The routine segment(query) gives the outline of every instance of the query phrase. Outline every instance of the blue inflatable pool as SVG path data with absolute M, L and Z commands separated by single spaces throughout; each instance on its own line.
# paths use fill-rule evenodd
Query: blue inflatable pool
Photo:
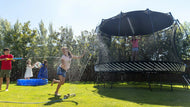
M 17 85 L 26 86 L 35 86 L 44 85 L 48 84 L 48 79 L 43 79 L 45 80 L 41 79 L 28 79 L 30 80 L 26 79 L 18 79 L 17 81 Z

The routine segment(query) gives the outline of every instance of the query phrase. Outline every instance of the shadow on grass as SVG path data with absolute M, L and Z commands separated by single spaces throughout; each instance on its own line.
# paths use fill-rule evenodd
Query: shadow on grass
M 5 90 L 0 90 L 0 92 L 5 92 Z
M 52 105 L 56 103 L 69 102 L 76 103 L 74 104 L 78 105 L 78 102 L 70 100 L 66 100 L 62 98 L 59 96 L 60 97 L 56 96 L 54 96 L 47 99 L 51 100 L 44 104 L 45 105 Z
M 65 82 L 67 83 L 79 85 L 82 84 L 94 84 L 96 82 L 92 81 L 68 81 L 70 82 Z
M 167 85 L 163 86 L 162 91 L 158 86 L 154 86 L 153 89 L 153 91 L 151 91 L 145 86 L 143 87 L 139 86 L 132 86 L 130 85 L 126 86 L 118 85 L 118 87 L 116 86 L 111 89 L 110 88 L 106 88 L 95 86 L 94 87 L 98 89 L 96 93 L 100 94 L 102 98 L 103 97 L 108 97 L 123 100 L 132 102 L 137 103 L 141 105 L 147 104 L 154 105 L 171 106 L 185 106 L 189 107 L 190 103 L 190 90 L 186 90 L 185 88 L 175 87 L 174 86 L 174 91 L 172 91 L 171 92 L 169 84 L 167 87 Z M 92 92 L 94 92 L 93 90 Z

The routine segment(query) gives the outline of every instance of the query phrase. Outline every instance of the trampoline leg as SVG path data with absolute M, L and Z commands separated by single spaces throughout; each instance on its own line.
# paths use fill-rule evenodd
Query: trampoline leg
M 160 92 L 162 89 L 162 83 L 160 73 L 158 73 L 159 80 L 160 84 Z
M 152 91 L 150 81 L 151 83 L 150 75 L 150 71 L 148 74 L 148 80 L 149 90 Z
M 162 84 L 160 84 L 160 90 L 162 90 Z
M 110 87 L 112 90 L 112 86 L 113 78 L 113 74 L 111 74 L 111 87 Z
M 171 84 L 171 91 L 173 91 L 172 82 Z
M 97 85 L 99 89 L 99 81 L 97 81 Z
M 111 90 L 113 88 L 112 84 L 113 86 L 113 74 L 115 73 L 112 73 L 111 76 L 111 88 L 110 86 Z
M 149 81 L 148 86 L 149 84 L 149 90 L 152 91 L 151 86 Z
M 104 79 L 103 77 L 104 87 L 105 89 L 105 75 L 103 73 Z
M 97 74 L 94 80 L 94 86 L 96 86 L 97 78 Z
M 121 73 L 120 77 L 121 75 L 121 81 L 123 84 L 123 73 Z
M 104 89 L 105 87 L 105 81 L 104 83 Z
M 101 79 L 100 73 L 99 71 L 97 78 L 97 84 L 99 89 L 99 81 L 100 83 L 99 79 Z

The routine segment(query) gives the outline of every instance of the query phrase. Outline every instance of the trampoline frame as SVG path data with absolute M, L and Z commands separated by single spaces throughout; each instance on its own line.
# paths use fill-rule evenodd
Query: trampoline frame
M 150 82 L 151 84 L 151 74 L 156 73 L 177 73 L 175 72 L 181 73 L 182 76 L 182 78 L 185 73 L 185 66 L 180 57 L 177 51 L 177 49 L 175 41 L 176 37 L 176 30 L 174 26 L 178 26 L 178 27 L 180 31 L 182 31 L 180 27 L 179 26 L 182 24 L 177 20 L 175 20 L 170 12 L 169 13 L 173 20 L 173 24 L 169 27 L 167 28 L 171 28 L 173 31 L 171 41 L 173 49 L 173 51 L 177 58 L 175 59 L 180 62 L 162 61 L 135 61 L 117 62 L 99 63 L 94 66 L 95 73 L 96 71 L 97 73 L 97 81 L 98 83 L 100 79 L 102 81 L 101 77 L 103 76 L 101 75 L 107 72 L 114 74 L 117 73 L 124 73 L 135 72 L 146 73 L 148 78 L 147 79 L 149 85 L 149 89 L 152 90 L 151 87 Z M 100 37 L 102 34 L 109 38 L 112 36 L 110 35 L 108 35 L 99 29 L 101 27 L 101 23 L 100 26 L 97 27 L 96 30 L 98 33 Z M 155 33 L 154 26 L 152 22 L 152 20 L 150 16 L 150 11 L 149 9 L 145 10 L 148 12 L 149 18 L 152 25 L 152 33 L 155 40 Z M 119 20 L 118 32 L 118 36 L 120 36 L 120 22 Z M 171 86 L 171 90 L 173 90 L 172 86 L 172 82 L 170 82 Z M 183 27 L 181 28 L 185 31 L 186 37 L 187 35 L 187 34 Z M 134 34 L 132 27 L 134 26 L 130 26 L 133 33 Z M 120 18 L 121 19 L 122 12 L 121 11 Z M 112 81 L 111 83 L 111 89 L 112 87 Z M 186 83 L 187 88 L 188 90 L 188 86 Z M 136 35 L 131 35 L 134 36 Z M 104 86 L 105 88 L 105 83 Z M 112 19 L 111 17 L 110 19 Z M 104 21 L 103 19 L 102 21 Z

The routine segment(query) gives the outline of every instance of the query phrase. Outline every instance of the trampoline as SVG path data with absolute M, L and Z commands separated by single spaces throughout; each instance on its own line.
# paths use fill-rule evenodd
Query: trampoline
M 155 72 L 164 73 L 167 75 L 167 73 L 180 73 L 180 75 L 183 75 L 185 71 L 185 66 L 182 59 L 186 50 L 183 46 L 184 40 L 186 38 L 188 38 L 187 34 L 183 27 L 177 19 L 174 19 L 171 13 L 165 13 L 148 10 L 143 10 L 127 12 L 125 13 L 121 12 L 121 13 L 115 16 L 108 19 L 103 19 L 99 26 L 97 26 L 96 30 L 98 37 L 99 45 L 98 49 L 99 53 L 98 55 L 98 59 L 94 68 L 95 72 L 98 73 L 97 78 L 97 82 L 105 81 L 105 76 L 107 76 L 107 73 L 111 73 L 113 76 L 116 73 L 140 72 L 144 73 L 148 75 L 147 81 L 150 83 L 151 73 Z M 130 39 L 134 36 L 139 36 L 137 35 L 142 35 L 142 41 L 139 43 L 138 60 L 132 61 L 130 57 L 132 52 L 131 47 L 133 46 L 130 44 L 126 44 L 126 40 Z
M 45 80 L 41 79 L 18 79 L 17 81 L 17 85 L 22 86 L 35 86 L 44 85 L 48 84 L 48 79 L 43 79 Z

